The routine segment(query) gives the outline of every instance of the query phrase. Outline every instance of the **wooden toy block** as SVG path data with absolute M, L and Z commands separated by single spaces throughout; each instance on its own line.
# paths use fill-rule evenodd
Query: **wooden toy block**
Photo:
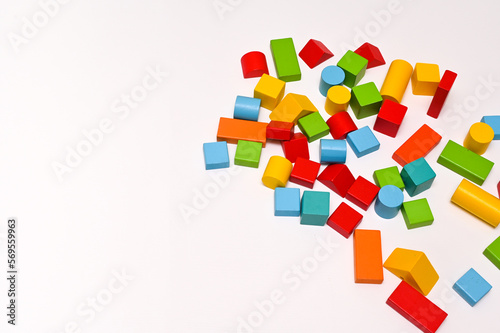
M 263 148 L 266 144 L 266 131 L 267 123 L 245 120 L 221 117 L 219 123 L 217 134 L 217 141 L 225 141 L 232 144 L 237 144 L 239 140 L 244 140 L 258 142 L 262 143 Z
M 483 155 L 485 153 L 494 137 L 495 134 L 492 128 L 487 124 L 482 122 L 478 122 L 473 124 L 470 128 L 464 141 L 463 146 L 479 155 Z
M 358 84 L 360 80 L 364 77 L 366 71 L 368 60 L 357 54 L 352 51 L 348 50 L 340 60 L 338 61 L 337 66 L 343 69 L 345 73 L 344 85 L 351 88 Z
M 298 61 L 297 56 L 292 38 L 285 38 L 281 39 L 270 40 L 270 44 L 271 50 L 278 78 L 286 82 L 297 81 L 301 80 L 301 73 Z
M 500 223 L 500 199 L 482 189 L 478 186 L 464 179 L 463 179 L 452 196 L 451 201 L 452 202 L 487 223 L 496 228 Z
M 292 93 L 288 93 L 283 99 L 270 114 L 270 119 L 279 121 L 290 122 L 297 124 L 298 119 L 307 115 L 314 112 L 318 112 L 317 108 L 314 106 L 307 96 Z
M 500 237 L 498 237 L 484 250 L 483 255 L 485 255 L 499 270 L 500 268 Z
M 239 140 L 237 146 L 235 154 L 234 163 L 236 165 L 258 168 L 262 149 L 262 143 L 243 140 Z
M 384 264 L 385 268 L 395 275 L 399 277 L 409 284 L 419 292 L 424 295 L 427 295 L 432 289 L 438 280 L 439 276 L 426 256 L 424 252 L 400 248 L 396 248 L 387 259 Z
M 374 130 L 386 135 L 394 138 L 397 134 L 404 118 L 408 108 L 401 104 L 394 102 L 390 100 L 385 100 L 382 105 L 376 119 L 373 129 Z
M 344 111 L 340 111 L 340 112 L 333 114 L 326 122 L 330 129 L 330 133 L 334 139 L 339 140 L 343 140 L 347 138 L 347 134 L 358 129 L 356 125 L 350 116 L 348 112 Z
M 342 85 L 345 79 L 345 73 L 343 69 L 337 66 L 327 66 L 322 70 L 320 79 L 319 90 L 322 95 L 326 97 L 329 89 L 334 86 Z
M 321 42 L 317 40 L 310 39 L 302 49 L 299 53 L 299 57 L 308 65 L 308 67 L 312 69 L 332 57 L 333 57 L 333 53 Z
M 446 100 L 448 94 L 452 87 L 457 76 L 457 74 L 451 71 L 446 70 L 443 75 L 440 81 L 435 93 L 428 110 L 427 115 L 437 119 L 441 111 Z
M 204 143 L 203 148 L 205 164 L 205 169 L 207 170 L 223 168 L 228 168 L 230 165 L 227 144 L 226 142 L 212 142 L 210 143 Z
M 494 140 L 500 140 L 500 115 L 495 115 L 497 116 L 483 116 L 481 120 L 481 122 L 488 124 L 493 130 L 494 132 Z
M 433 303 L 407 283 L 402 281 L 387 300 L 387 304 L 397 312 L 425 333 L 435 333 L 447 317 L 447 313 Z
M 299 157 L 298 157 L 293 167 L 290 177 L 289 181 L 312 189 L 320 168 L 320 163 Z
M 439 66 L 435 64 L 420 63 L 416 63 L 415 68 L 411 77 L 413 95 L 417 95 L 434 96 L 440 81 Z
M 453 289 L 472 307 L 476 305 L 493 287 L 478 273 L 472 268 L 471 268 L 453 285 Z
M 338 85 L 330 87 L 328 90 L 325 102 L 325 110 L 329 115 L 333 115 L 343 111 L 347 110 L 351 97 L 351 93 L 348 88 Z
M 403 166 L 419 158 L 424 157 L 439 143 L 442 137 L 438 133 L 433 130 L 428 125 L 424 124 L 406 141 L 395 151 L 392 157 L 397 163 Z
M 349 103 L 353 112 L 357 119 L 362 119 L 371 116 L 376 115 L 379 111 L 381 107 L 383 100 L 376 86 L 372 81 L 367 83 L 353 87 L 351 93 L 352 95 Z
M 383 65 L 385 64 L 385 61 L 378 47 L 375 46 L 367 42 L 366 42 L 353 52 L 357 54 L 368 60 L 367 69 Z
M 500 197 L 500 181 L 497 185 L 498 196 Z
M 380 189 L 380 188 L 366 179 L 361 176 L 357 176 L 359 177 L 353 182 L 351 186 L 346 193 L 345 198 L 359 207 L 366 211 L 375 199 Z
M 321 138 L 329 134 L 329 128 L 328 126 L 322 117 L 319 112 L 315 112 L 308 115 L 298 119 L 297 125 L 303 134 L 307 136 L 308 142 L 312 142 Z
M 292 163 L 287 159 L 281 156 L 272 156 L 269 160 L 263 175 L 262 181 L 265 186 L 274 190 L 277 187 L 285 187 L 289 179 L 292 168 Z
M 451 140 L 449 140 L 439 157 L 437 162 L 445 167 L 479 185 L 483 184 L 490 172 L 494 164 L 493 162 L 473 152 Z
M 381 232 L 378 230 L 355 229 L 353 239 L 354 249 L 355 283 L 363 283 L 380 284 L 384 281 L 382 259 Z
M 301 219 L 300 224 L 307 225 L 324 226 L 329 216 L 330 195 L 328 192 L 312 191 L 304 191 L 301 202 Z
M 387 219 L 391 219 L 397 216 L 404 199 L 403 192 L 397 187 L 393 185 L 387 185 L 382 187 L 378 193 L 377 198 L 375 204 L 375 213 L 382 218 Z
M 392 62 L 389 68 L 381 88 L 380 93 L 384 100 L 388 99 L 398 103 L 401 103 L 403 97 L 411 77 L 413 71 L 413 67 L 407 62 L 403 60 L 397 59 Z
M 286 83 L 283 81 L 264 73 L 259 80 L 254 90 L 254 98 L 261 99 L 261 107 L 268 109 L 272 111 L 279 103 L 282 99 L 284 95 L 285 87 Z
M 241 96 L 237 96 L 234 109 L 234 113 L 233 118 L 238 119 L 254 121 L 258 121 L 258 119 L 260 108 L 261 100 L 256 98 L 247 97 Z
M 327 225 L 331 227 L 345 238 L 349 238 L 353 232 L 360 223 L 363 217 L 362 215 L 348 205 L 346 203 L 342 202 L 327 220 Z
M 412 229 L 430 225 L 434 222 L 434 218 L 426 197 L 421 199 L 404 202 L 401 208 L 401 210 L 407 229 Z
M 403 168 L 401 172 L 401 177 L 405 185 L 405 188 L 408 194 L 412 197 L 421 193 L 430 188 L 436 176 L 435 172 L 433 170 L 424 158 L 420 158 L 410 163 L 406 164 Z
M 294 123 L 288 122 L 275 121 L 271 121 L 266 128 L 266 139 L 283 140 L 290 140 L 294 133 Z
M 348 167 L 344 164 L 331 164 L 333 165 L 328 165 L 318 177 L 317 180 L 342 197 L 345 197 L 349 189 L 353 184 L 355 180 L 353 176 Z
M 358 158 L 378 150 L 380 148 L 380 144 L 368 125 L 357 130 L 347 133 L 346 140 L 355 154 Z
M 309 160 L 309 154 L 308 141 L 306 136 L 301 133 L 295 133 L 289 141 L 282 141 L 281 143 L 283 151 L 285 156 L 290 162 L 294 163 L 298 157 L 302 157 Z
M 401 190 L 403 190 L 405 186 L 397 166 L 394 166 L 386 168 L 377 170 L 374 171 L 373 176 L 376 185 L 382 188 L 384 186 L 389 185 L 393 185 L 397 187 Z
M 241 64 L 244 78 L 249 78 L 260 77 L 264 74 L 269 74 L 267 63 L 265 55 L 261 52 L 257 51 L 249 52 L 242 56 L 241 60 Z
M 274 205 L 275 209 L 274 214 L 276 216 L 300 216 L 300 189 L 296 188 L 292 188 L 276 187 L 274 194 Z
M 320 142 L 320 159 L 321 163 L 345 163 L 346 159 L 347 149 L 347 145 L 345 140 L 341 140 L 321 139 Z

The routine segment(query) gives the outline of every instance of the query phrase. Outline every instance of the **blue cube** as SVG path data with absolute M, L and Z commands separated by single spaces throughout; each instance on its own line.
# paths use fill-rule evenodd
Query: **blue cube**
M 333 163 L 342 164 L 346 162 L 347 145 L 345 140 L 321 139 L 320 144 L 320 161 L 323 163 Z
M 300 216 L 300 189 L 296 188 L 291 188 L 277 187 L 274 192 L 275 216 Z
M 207 170 L 223 168 L 228 168 L 230 164 L 228 150 L 227 146 L 227 142 L 223 141 L 219 142 L 204 143 L 203 147 L 206 171 Z
M 300 224 L 307 225 L 324 226 L 329 216 L 330 196 L 330 192 L 310 191 L 304 191 L 302 198 L 301 205 L 301 219 Z
M 261 99 L 242 96 L 237 96 L 234 109 L 234 113 L 233 117 L 236 119 L 248 120 L 253 121 L 258 121 L 259 111 L 260 111 Z
M 494 116 L 483 116 L 483 119 L 482 117 L 481 122 L 488 124 L 493 129 L 494 133 L 494 140 L 500 140 L 500 115 L 496 115 Z
M 346 139 L 352 149 L 358 158 L 373 152 L 380 148 L 380 144 L 370 128 L 366 126 L 352 132 L 348 133 Z
M 430 188 L 436 176 L 435 172 L 433 170 L 423 157 L 405 165 L 401 172 L 401 177 L 404 183 L 407 193 L 412 197 Z
M 489 292 L 492 287 L 485 279 L 472 268 L 464 274 L 453 286 L 453 288 L 470 306 L 474 306 L 480 300 Z

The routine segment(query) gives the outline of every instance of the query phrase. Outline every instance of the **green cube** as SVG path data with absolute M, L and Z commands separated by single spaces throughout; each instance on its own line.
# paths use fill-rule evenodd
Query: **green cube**
M 329 216 L 330 192 L 310 191 L 304 191 L 301 202 L 301 219 L 300 224 L 307 225 L 324 226 Z
M 434 219 L 432 212 L 426 198 L 416 200 L 404 202 L 401 208 L 401 211 L 405 222 L 408 229 L 412 229 L 416 228 L 430 225 L 433 223 Z
M 378 114 L 382 104 L 383 100 L 377 87 L 373 82 L 369 82 L 352 88 L 351 95 L 350 105 L 357 119 L 361 119 Z
M 262 142 L 255 142 L 243 140 L 239 140 L 237 146 L 235 155 L 234 164 L 237 165 L 258 168 L 262 149 Z
M 500 237 L 499 237 L 494 241 L 484 250 L 483 254 L 499 269 L 500 269 Z
M 298 60 L 297 55 L 292 38 L 285 38 L 279 39 L 271 40 L 270 45 L 273 58 L 276 69 L 277 75 L 279 79 L 286 82 L 295 81 L 299 81 L 301 78 L 301 73 Z
M 381 188 L 387 185 L 393 185 L 403 190 L 405 186 L 397 166 L 392 166 L 394 167 L 390 167 L 374 171 L 373 176 L 375 182 L 377 186 Z
M 343 69 L 345 73 L 344 85 L 351 88 L 358 84 L 359 81 L 364 77 L 368 64 L 368 60 L 352 51 L 348 50 L 340 60 L 338 61 L 337 66 Z
M 307 138 L 308 142 L 312 142 L 325 136 L 329 134 L 330 129 L 322 117 L 319 112 L 314 112 L 298 119 L 298 126 L 301 131 Z

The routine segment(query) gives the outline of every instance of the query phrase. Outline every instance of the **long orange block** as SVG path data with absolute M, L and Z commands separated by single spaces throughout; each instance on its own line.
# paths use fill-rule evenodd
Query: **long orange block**
M 227 141 L 228 143 L 237 144 L 239 140 L 244 140 L 256 142 L 261 142 L 264 148 L 266 144 L 266 131 L 267 123 L 245 120 L 236 119 L 228 118 L 221 117 L 219 123 L 217 134 L 217 141 Z
M 420 128 L 405 142 L 395 151 L 392 157 L 396 162 L 402 166 L 404 166 L 407 164 L 427 155 L 438 144 L 442 138 L 440 135 L 427 125 L 425 124 Z
M 382 259 L 381 236 L 381 232 L 378 230 L 372 230 L 356 229 L 353 236 L 354 242 L 354 254 L 355 276 L 355 283 L 365 283 L 380 284 L 384 281 Z

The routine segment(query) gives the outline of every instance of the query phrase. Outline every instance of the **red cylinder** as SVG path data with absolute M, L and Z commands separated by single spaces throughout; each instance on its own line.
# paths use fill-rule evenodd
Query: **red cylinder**
M 348 133 L 354 131 L 358 129 L 354 122 L 347 111 L 341 111 L 331 116 L 326 123 L 329 126 L 331 135 L 334 139 L 339 140 L 345 139 Z
M 244 78 L 261 77 L 264 73 L 269 74 L 267 63 L 265 55 L 261 52 L 257 51 L 251 51 L 242 56 L 241 60 L 241 64 Z

